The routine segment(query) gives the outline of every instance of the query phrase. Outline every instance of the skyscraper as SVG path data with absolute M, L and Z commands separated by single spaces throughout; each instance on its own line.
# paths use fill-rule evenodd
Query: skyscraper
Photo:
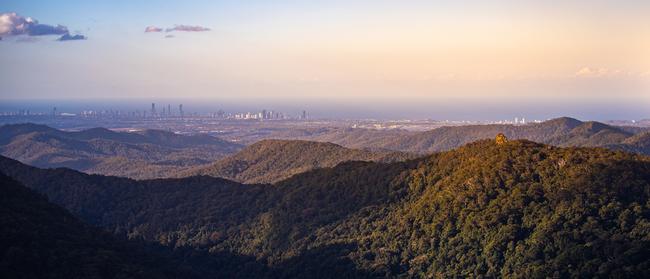
M 184 115 L 183 108 L 183 104 L 179 104 L 179 113 L 181 117 L 181 119 Z
M 154 117 L 155 117 L 156 114 L 155 103 L 152 103 L 151 106 L 151 116 Z
M 170 104 L 168 104 L 167 109 L 167 114 L 168 116 L 172 116 L 172 113 Z

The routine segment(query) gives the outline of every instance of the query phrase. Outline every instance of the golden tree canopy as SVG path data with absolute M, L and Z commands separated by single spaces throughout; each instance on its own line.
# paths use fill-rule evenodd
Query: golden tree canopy
M 508 142 L 508 141 L 507 137 L 502 133 L 497 134 L 497 135 L 495 140 L 498 145 L 504 144 L 504 143 Z

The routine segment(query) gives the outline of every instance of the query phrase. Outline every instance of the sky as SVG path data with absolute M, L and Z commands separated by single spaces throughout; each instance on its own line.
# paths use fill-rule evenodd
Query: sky
M 538 117 L 568 115 L 594 119 L 650 119 L 650 1 L 644 1 L 486 1 L 104 1 L 0 1 L 0 100 L 124 100 L 152 100 L 181 99 L 204 103 L 269 105 L 286 105 L 323 110 L 355 110 L 367 116 L 484 118 L 537 113 Z

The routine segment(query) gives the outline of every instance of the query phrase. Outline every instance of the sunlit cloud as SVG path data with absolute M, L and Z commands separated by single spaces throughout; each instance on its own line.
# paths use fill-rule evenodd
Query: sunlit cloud
M 635 71 L 625 71 L 617 69 L 610 69 L 601 67 L 599 68 L 583 67 L 575 73 L 574 77 L 583 78 L 641 78 L 650 77 L 650 71 L 645 72 Z
M 210 29 L 206 27 L 199 26 L 181 25 L 177 25 L 172 28 L 168 28 L 167 27 L 166 32 L 178 31 L 187 32 L 199 32 L 210 31 Z
M 164 29 L 159 27 L 153 26 L 148 26 L 146 27 L 144 32 L 146 33 L 155 32 L 162 32 L 163 30 Z
M 577 77 L 588 78 L 609 77 L 617 76 L 625 73 L 620 70 L 613 70 L 605 68 L 600 67 L 602 68 L 583 67 L 575 73 L 576 78 Z
M 0 14 L 0 37 L 22 36 L 20 35 L 32 36 L 62 35 L 58 40 L 61 41 L 86 39 L 86 37 L 82 35 L 70 35 L 67 27 L 62 25 L 55 25 L 41 24 L 36 20 L 30 17 L 24 17 L 17 14 L 17 13 L 12 12 L 10 13 L 4 13 Z

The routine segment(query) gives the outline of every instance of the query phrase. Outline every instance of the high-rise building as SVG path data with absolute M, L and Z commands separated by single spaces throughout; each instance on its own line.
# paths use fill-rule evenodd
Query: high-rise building
M 172 113 L 170 104 L 168 104 L 167 109 L 167 114 L 168 116 L 172 116 Z
M 151 106 L 151 117 L 155 117 L 156 114 L 155 103 L 152 103 Z
M 183 108 L 183 104 L 179 104 L 179 113 L 182 118 L 184 115 Z
M 302 113 L 301 118 L 302 120 L 306 120 L 307 118 L 307 114 L 306 110 L 303 110 Z

